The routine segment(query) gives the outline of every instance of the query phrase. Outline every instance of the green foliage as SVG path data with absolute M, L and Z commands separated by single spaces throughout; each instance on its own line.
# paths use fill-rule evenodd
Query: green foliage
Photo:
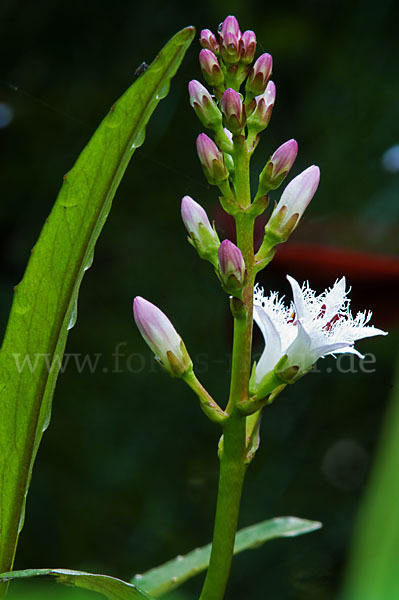
M 150 66 L 113 106 L 67 175 L 52 211 L 33 250 L 23 279 L 16 289 L 10 317 L 0 357 L 0 571 L 8 571 L 12 566 L 18 535 L 23 525 L 25 501 L 34 461 L 43 432 L 49 424 L 52 397 L 66 342 L 68 331 L 75 323 L 78 291 L 84 272 L 91 265 L 95 244 L 108 215 L 114 195 L 134 150 L 144 142 L 146 124 L 159 101 L 167 95 L 171 79 L 176 72 L 195 33 L 194 29 L 189 27 L 181 31 L 172 38 Z
M 211 551 L 211 543 L 201 548 L 197 548 L 185 556 L 178 556 L 172 560 L 141 575 L 136 575 L 131 581 L 155 597 L 160 596 L 178 587 L 187 580 L 203 571 L 207 568 Z M 235 554 L 251 548 L 255 548 L 272 539 L 282 537 L 293 537 L 317 530 L 322 526 L 319 522 L 305 520 L 294 517 L 279 517 L 250 526 L 239 531 L 236 536 L 234 551 Z
M 54 576 L 58 582 L 83 588 L 101 593 L 110 600 L 124 600 L 157 597 L 173 590 L 190 578 L 205 570 L 208 566 L 211 549 L 211 544 L 194 550 L 185 556 L 179 556 L 159 567 L 153 569 L 142 575 L 136 575 L 130 583 L 108 576 L 63 569 L 31 569 L 0 574 L 0 582 L 4 582 L 35 577 Z M 292 537 L 317 530 L 322 526 L 319 522 L 305 520 L 294 517 L 280 517 L 264 521 L 243 529 L 237 533 L 234 551 L 235 554 L 251 548 L 255 548 L 272 539 L 282 537 Z
M 0 581 L 8 581 L 35 577 L 54 576 L 57 582 L 68 585 L 82 588 L 100 593 L 110 600 L 150 600 L 150 596 L 144 592 L 141 591 L 134 585 L 112 577 L 108 576 L 63 569 L 29 569 L 21 571 L 16 571 L 9 573 L 5 573 L 0 576 Z
M 398 377 L 382 431 L 380 447 L 365 500 L 360 512 L 353 548 L 353 552 L 350 560 L 346 587 L 343 596 L 343 600 L 392 600 L 399 597 L 398 549 L 399 531 L 399 495 L 398 472 L 399 443 L 398 432 Z

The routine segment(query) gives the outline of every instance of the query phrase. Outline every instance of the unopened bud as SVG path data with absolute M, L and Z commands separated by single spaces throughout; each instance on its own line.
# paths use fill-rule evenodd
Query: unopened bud
M 236 64 L 240 59 L 240 47 L 241 33 L 237 19 L 233 16 L 228 16 L 222 23 L 219 29 L 219 33 L 221 40 L 221 54 L 223 61 L 227 64 Z
M 199 42 L 202 48 L 212 51 L 215 55 L 219 55 L 220 46 L 215 35 L 209 29 L 205 29 L 201 31 Z
M 209 261 L 216 266 L 217 262 L 217 252 L 220 245 L 220 241 L 216 232 L 210 223 L 207 215 L 203 207 L 188 196 L 183 196 L 181 204 L 181 213 L 184 224 L 190 236 L 189 241 L 196 249 L 200 257 Z
M 251 114 L 247 119 L 248 128 L 252 130 L 253 133 L 258 133 L 263 130 L 268 126 L 274 106 L 276 94 L 276 88 L 274 83 L 270 80 L 263 94 L 255 98 L 256 104 L 255 108 Z
M 298 150 L 298 145 L 295 139 L 291 139 L 280 146 L 271 157 L 262 171 L 259 177 L 259 187 L 257 196 L 262 196 L 268 193 L 270 190 L 278 188 L 289 172 L 296 158 Z
M 273 236 L 278 240 L 283 241 L 288 238 L 298 224 L 300 219 L 314 195 L 319 184 L 320 176 L 320 171 L 318 167 L 313 165 L 294 178 L 287 186 L 283 192 L 279 202 L 275 208 L 265 229 L 265 236 L 269 235 Z
M 265 90 L 272 71 L 273 60 L 271 54 L 265 53 L 258 58 L 250 72 L 246 84 L 246 91 L 248 96 L 253 97 L 262 94 Z
M 192 368 L 192 362 L 189 356 L 182 340 L 170 321 L 162 311 L 154 305 L 141 297 L 135 297 L 133 305 L 134 319 L 139 330 L 142 336 L 157 358 L 164 368 L 168 371 L 171 376 L 180 377 L 184 375 L 188 370 Z
M 198 154 L 205 176 L 210 184 L 217 185 L 228 179 L 228 172 L 225 165 L 223 153 L 219 151 L 215 143 L 205 134 L 200 134 L 197 138 L 196 145 Z
M 240 60 L 243 64 L 247 64 L 251 63 L 254 57 L 256 49 L 257 42 L 255 33 L 250 30 L 246 30 L 242 35 L 240 43 Z
M 245 263 L 241 252 L 239 248 L 229 240 L 224 240 L 221 244 L 218 251 L 219 268 L 218 273 L 224 289 L 229 293 L 235 295 L 241 292 L 245 282 Z
M 199 60 L 202 73 L 207 83 L 212 86 L 216 88 L 222 85 L 224 81 L 224 76 L 221 70 L 219 62 L 217 58 L 213 52 L 207 49 L 202 49 L 199 54 Z
M 218 129 L 222 124 L 222 115 L 211 95 L 208 91 L 200 82 L 194 80 L 189 83 L 188 87 L 190 99 L 190 103 L 198 117 L 205 127 L 212 129 Z
M 245 110 L 241 95 L 237 92 L 230 88 L 223 93 L 220 105 L 225 119 L 225 125 L 232 133 L 237 135 L 240 134 L 246 123 Z

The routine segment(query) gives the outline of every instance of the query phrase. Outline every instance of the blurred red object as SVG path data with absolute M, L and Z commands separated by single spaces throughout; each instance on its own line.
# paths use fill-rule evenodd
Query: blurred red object
M 291 241 L 278 246 L 275 257 L 266 270 L 259 274 L 259 282 L 268 289 L 271 287 L 270 275 L 282 276 L 281 287 L 289 291 L 285 284 L 285 275 L 289 274 L 300 282 L 309 280 L 312 288 L 321 291 L 333 285 L 336 279 L 345 276 L 348 286 L 352 287 L 351 296 L 352 300 L 351 304 L 353 312 L 370 308 L 374 312 L 373 321 L 378 327 L 390 329 L 399 323 L 398 301 L 399 291 L 399 258 L 393 255 L 343 247 L 339 242 L 340 234 L 348 224 L 343 223 L 341 228 L 338 223 L 328 229 L 329 237 L 325 244 L 320 242 L 321 235 L 316 223 L 308 223 L 308 231 L 303 231 L 303 236 L 311 239 L 311 243 Z M 235 240 L 235 225 L 233 219 L 218 207 L 214 213 L 222 236 Z M 259 247 L 263 236 L 265 220 L 260 218 L 255 223 L 255 248 Z

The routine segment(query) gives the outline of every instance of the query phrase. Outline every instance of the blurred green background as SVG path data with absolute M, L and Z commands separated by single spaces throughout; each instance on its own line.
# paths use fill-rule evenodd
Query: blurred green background
M 316 371 L 289 389 L 263 415 L 260 450 L 250 468 L 243 497 L 240 527 L 277 515 L 292 515 L 323 521 L 323 530 L 297 539 L 276 541 L 236 558 L 227 596 L 230 600 L 266 597 L 281 600 L 335 599 L 342 582 L 355 523 L 378 442 L 381 425 L 391 391 L 398 337 L 397 266 L 391 258 L 397 251 L 399 157 L 397 43 L 398 4 L 388 0 L 337 1 L 196 3 L 162 2 L 28 0 L 23 6 L 12 0 L 3 0 L 0 9 L 1 44 L 0 107 L 0 254 L 2 265 L 0 284 L 0 326 L 3 334 L 12 298 L 12 287 L 21 279 L 28 256 L 61 185 L 62 178 L 114 100 L 130 84 L 141 61 L 150 62 L 164 43 L 185 25 L 214 29 L 227 14 L 236 14 L 242 29 L 255 29 L 260 51 L 273 53 L 277 99 L 272 120 L 253 160 L 253 181 L 274 149 L 292 136 L 300 143 L 293 175 L 314 162 L 322 168 L 321 186 L 301 225 L 260 281 L 267 288 L 289 293 L 284 274 L 288 272 L 321 291 L 345 273 L 352 288 L 353 310 L 372 309 L 375 326 L 391 331 L 388 338 L 372 338 L 358 344 L 360 350 L 371 354 L 365 364 L 347 357 L 319 361 Z M 187 82 L 200 77 L 197 42 L 193 43 L 166 99 L 161 102 L 148 127 L 146 143 L 133 157 L 96 250 L 94 264 L 82 283 L 77 324 L 70 334 L 66 352 L 99 360 L 94 374 L 87 365 L 80 374 L 72 357 L 57 383 L 51 427 L 45 435 L 35 467 L 15 568 L 64 567 L 101 572 L 126 578 L 211 540 L 218 471 L 216 452 L 219 430 L 202 415 L 190 390 L 160 372 L 134 326 L 130 305 L 135 294 L 144 296 L 164 309 L 184 338 L 202 381 L 223 405 L 227 393 L 231 328 L 228 303 L 208 265 L 200 261 L 188 244 L 179 213 L 180 198 L 187 193 L 202 204 L 216 221 L 221 237 L 232 236 L 231 225 L 218 211 L 216 190 L 204 180 L 195 151 L 195 137 L 202 129 L 188 103 Z M 202 577 L 185 586 L 175 599 L 195 599 Z M 261 352 L 261 338 L 255 335 L 255 352 Z

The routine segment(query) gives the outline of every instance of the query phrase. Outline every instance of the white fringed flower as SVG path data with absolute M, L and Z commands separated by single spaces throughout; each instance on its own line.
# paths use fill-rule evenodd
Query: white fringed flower
M 265 349 L 256 367 L 254 384 L 257 388 L 264 377 L 281 361 L 276 370 L 280 373 L 293 368 L 293 374 L 300 376 L 310 369 L 319 358 L 330 354 L 351 353 L 364 357 L 353 347 L 356 340 L 377 335 L 384 335 L 388 333 L 367 324 L 373 314 L 369 311 L 359 312 L 354 318 L 349 309 L 350 301 L 347 296 L 345 277 L 336 281 L 333 287 L 318 295 L 306 283 L 301 288 L 294 278 L 286 276 L 292 288 L 293 302 L 290 307 L 284 305 L 283 298 L 279 299 L 277 292 L 272 292 L 269 297 L 264 297 L 263 290 L 258 287 L 255 288 L 254 304 L 254 319 L 262 332 L 265 342 Z

